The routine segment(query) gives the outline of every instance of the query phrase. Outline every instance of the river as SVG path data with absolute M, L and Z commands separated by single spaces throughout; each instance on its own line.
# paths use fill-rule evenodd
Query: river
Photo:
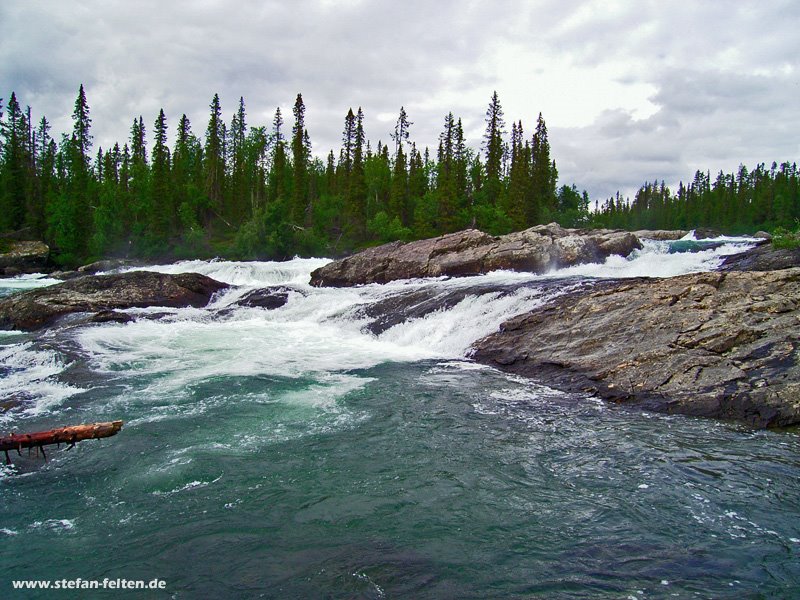
M 316 289 L 307 285 L 309 273 L 326 259 L 296 259 L 285 263 L 200 261 L 148 267 L 163 272 L 197 271 L 237 286 L 215 298 L 205 309 L 130 309 L 136 321 L 61 327 L 39 334 L 0 331 L 0 403 L 13 399 L 0 417 L 0 432 L 41 430 L 66 424 L 124 419 L 120 435 L 48 452 L 48 461 L 25 454 L 0 471 L 0 582 L 5 597 L 78 597 L 11 589 L 11 579 L 165 580 L 164 591 L 126 592 L 132 598 L 787 598 L 800 596 L 800 434 L 796 431 L 762 431 L 735 424 L 645 412 L 551 389 L 543 382 L 515 377 L 469 361 L 469 346 L 511 316 L 533 308 L 567 289 L 599 277 L 666 276 L 711 269 L 747 241 L 727 238 L 721 246 L 651 242 L 633 255 L 538 276 L 505 271 L 472 278 L 405 281 L 347 289 Z M 449 298 L 440 308 L 375 329 L 375 307 L 392 298 Z M 249 290 L 279 285 L 289 302 L 273 311 L 237 304 Z M 42 276 L 0 281 L 0 295 L 56 282 Z M 92 591 L 79 597 L 113 597 L 121 593 Z

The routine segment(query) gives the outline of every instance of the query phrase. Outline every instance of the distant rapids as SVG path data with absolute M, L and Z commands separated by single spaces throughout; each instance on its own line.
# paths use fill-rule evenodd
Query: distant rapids
M 471 345 L 510 319 L 599 278 L 664 277 L 715 269 L 725 257 L 753 244 L 750 238 L 687 239 L 676 242 L 648 242 L 632 255 L 537 275 L 502 271 L 476 277 L 409 280 L 350 288 L 311 288 L 308 275 L 329 259 L 296 259 L 285 262 L 189 261 L 146 268 L 164 273 L 198 272 L 233 285 L 203 308 L 130 308 L 134 322 L 60 326 L 37 334 L 0 331 L 0 431 L 32 431 L 73 423 L 124 419 L 120 435 L 49 454 L 49 462 L 24 455 L 0 470 L 0 574 L 3 580 L 116 577 L 166 580 L 168 597 L 365 598 L 533 598 L 791 597 L 800 587 L 800 436 L 795 432 L 755 432 L 741 426 L 631 411 L 477 365 L 469 359 Z M 285 305 L 269 310 L 239 304 L 250 291 L 270 287 L 288 295 Z M 57 283 L 40 275 L 0 281 L 0 295 Z
M 309 373 L 342 375 L 351 369 L 368 368 L 387 361 L 408 362 L 430 359 L 465 359 L 473 342 L 496 330 L 505 319 L 526 312 L 573 286 L 583 278 L 665 277 L 713 269 L 724 257 L 753 243 L 749 238 L 717 238 L 715 247 L 694 252 L 670 253 L 671 246 L 693 242 L 692 234 L 678 242 L 644 241 L 644 248 L 627 257 L 611 256 L 604 263 L 579 265 L 542 275 L 500 271 L 477 277 L 410 280 L 349 288 L 311 288 L 308 283 L 311 271 L 328 263 L 329 259 L 296 259 L 284 262 L 187 261 L 144 268 L 165 273 L 197 272 L 237 287 L 216 297 L 207 308 L 164 309 L 159 307 L 128 310 L 132 314 L 158 313 L 158 320 L 142 319 L 132 323 L 89 327 L 67 334 L 73 346 L 77 346 L 95 373 L 126 369 L 146 374 L 161 373 L 160 385 L 183 389 L 190 381 L 201 381 L 212 374 L 302 376 Z M 28 398 L 24 412 L 0 415 L 0 421 L 13 426 L 22 415 L 39 416 L 85 388 L 64 382 L 58 375 L 69 368 L 69 358 L 19 333 L 0 333 L 0 371 L 7 375 L 0 393 Z M 376 335 L 369 325 L 377 317 L 368 308 L 390 298 L 408 296 L 422 291 L 435 306 L 438 297 L 443 308 L 397 323 Z M 272 311 L 237 306 L 236 302 L 251 290 L 275 286 L 288 290 L 291 299 L 285 306 Z M 45 277 L 25 276 L 0 282 L 6 293 L 57 283 Z

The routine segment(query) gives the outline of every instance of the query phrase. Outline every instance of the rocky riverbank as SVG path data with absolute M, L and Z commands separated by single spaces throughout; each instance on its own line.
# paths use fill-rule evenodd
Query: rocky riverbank
M 590 291 L 568 294 L 549 304 L 503 323 L 500 331 L 475 343 L 474 360 L 537 379 L 551 386 L 592 393 L 610 401 L 634 403 L 651 410 L 743 421 L 758 427 L 782 427 L 800 423 L 800 337 L 800 267 L 774 271 L 700 273 L 665 279 L 641 279 L 597 283 Z
M 573 290 L 534 310 L 506 321 L 499 331 L 474 344 L 474 360 L 531 377 L 553 387 L 592 393 L 609 401 L 631 403 L 651 410 L 737 420 L 764 428 L 800 424 L 800 368 L 798 364 L 800 316 L 800 256 L 796 250 L 776 250 L 767 243 L 726 259 L 719 271 L 663 279 L 583 280 Z M 597 262 L 612 254 L 624 255 L 641 246 L 637 237 L 627 232 L 567 230 L 552 224 L 496 238 L 474 229 L 406 244 L 397 241 L 332 263 L 312 273 L 312 285 L 343 286 L 419 277 L 472 275 L 498 269 L 538 272 L 584 262 Z M 213 294 L 227 285 L 198 274 L 166 275 L 149 271 L 97 276 L 88 274 L 120 265 L 99 262 L 63 276 L 77 279 L 0 299 L 0 328 L 35 330 L 63 321 L 66 315 L 82 312 L 68 323 L 131 320 L 117 309 L 152 306 L 205 306 Z M 470 296 L 491 293 L 500 297 L 517 292 L 520 284 L 471 284 L 452 289 L 433 286 L 409 290 L 361 308 L 369 330 L 376 335 L 395 325 L 452 306 Z M 240 298 L 237 305 L 270 309 L 282 307 L 297 290 L 276 286 L 249 292 Z M 643 237 L 674 239 L 680 232 L 641 232 Z M 563 293 L 564 280 L 552 280 L 554 294 Z
M 492 236 L 477 230 L 467 230 L 433 238 L 406 243 L 398 241 L 372 248 L 326 265 L 312 273 L 311 284 L 317 286 L 340 287 L 372 283 L 385 283 L 393 280 L 425 277 L 477 275 L 497 270 L 511 270 L 540 273 L 555 269 L 588 262 L 601 262 L 611 254 L 625 255 L 642 246 L 639 239 L 630 232 L 611 230 L 590 230 L 566 229 L 553 223 L 502 236 Z
M 664 279 L 647 278 L 597 282 L 582 286 L 548 304 L 505 322 L 500 331 L 474 344 L 474 359 L 567 390 L 593 393 L 609 401 L 630 403 L 652 410 L 742 421 L 758 427 L 779 427 L 800 424 L 800 368 L 798 364 L 800 317 L 800 259 L 796 251 L 776 251 L 767 243 L 741 254 L 728 257 L 719 272 L 694 274 Z M 599 261 L 612 253 L 626 255 L 640 244 L 619 232 L 587 232 L 548 225 L 497 238 L 473 230 L 408 244 L 398 242 L 375 248 L 323 267 L 311 275 L 313 285 L 344 286 L 414 277 L 475 274 L 501 268 L 537 272 L 581 262 Z M 397 315 L 428 311 L 442 298 L 397 298 L 387 300 Z M 687 232 L 638 232 L 643 238 L 676 240 Z M 372 325 L 380 329 L 398 319 L 382 317 Z
M 41 272 L 48 269 L 50 250 L 48 246 L 40 241 L 18 240 L 2 237 L 0 241 L 0 276 L 11 277 L 23 274 Z
M 32 331 L 49 325 L 67 314 L 88 312 L 95 313 L 99 320 L 114 320 L 121 317 L 109 311 L 126 308 L 156 306 L 171 307 L 194 306 L 198 307 L 206 305 L 214 293 L 229 286 L 201 274 L 187 273 L 174 275 L 142 271 L 134 271 L 129 273 L 106 275 L 88 275 L 58 284 L 21 293 L 0 300 L 0 327 Z

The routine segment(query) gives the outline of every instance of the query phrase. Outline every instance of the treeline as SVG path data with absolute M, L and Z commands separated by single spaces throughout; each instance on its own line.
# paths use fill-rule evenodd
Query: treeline
M 619 195 L 606 201 L 601 207 L 598 202 L 592 221 L 597 225 L 611 228 L 636 229 L 692 229 L 698 227 L 712 227 L 728 234 L 753 233 L 758 230 L 796 230 L 800 221 L 800 175 L 796 163 L 785 162 L 779 165 L 773 162 L 769 170 L 761 163 L 752 171 L 741 165 L 737 172 L 728 174 L 720 171 L 712 183 L 710 173 L 697 171 L 691 183 L 685 185 L 681 182 L 675 194 L 662 182 L 645 183 L 639 190 L 632 201 L 622 200 Z
M 289 128 L 278 108 L 271 126 L 250 126 L 243 98 L 229 122 L 224 119 L 218 94 L 213 97 L 203 137 L 197 136 L 185 114 L 177 122 L 171 147 L 168 142 L 168 122 L 162 109 L 150 129 L 140 115 L 132 121 L 129 140 L 93 151 L 90 111 L 83 85 L 74 104 L 72 132 L 54 140 L 46 117 L 33 124 L 30 106 L 24 110 L 13 92 L 0 119 L 0 231 L 24 230 L 50 243 L 61 263 L 72 264 L 100 256 L 282 258 L 294 255 L 330 255 L 396 239 L 417 239 L 474 226 L 496 235 L 556 219 L 566 226 L 589 223 L 589 196 L 569 186 L 558 187 L 556 163 L 551 158 L 546 124 L 540 113 L 533 134 L 527 137 L 520 120 L 511 124 L 510 143 L 505 143 L 506 125 L 497 92 L 492 97 L 486 113 L 486 129 L 480 153 L 467 145 L 460 119 L 446 114 L 435 155 L 411 141 L 409 117 L 402 107 L 389 143 L 378 142 L 374 149 L 365 136 L 363 110 L 346 112 L 341 147 L 322 160 L 313 155 L 302 96 L 297 95 Z

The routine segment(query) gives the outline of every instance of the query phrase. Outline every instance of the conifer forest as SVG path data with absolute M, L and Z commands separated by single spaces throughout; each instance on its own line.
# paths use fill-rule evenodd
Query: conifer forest
M 444 116 L 437 148 L 420 148 L 412 141 L 410 117 L 402 107 L 387 143 L 368 141 L 362 109 L 349 110 L 343 118 L 341 147 L 324 154 L 313 152 L 301 93 L 297 95 L 290 117 L 277 109 L 271 124 L 250 125 L 243 97 L 230 119 L 225 118 L 218 94 L 210 101 L 208 122 L 197 129 L 184 114 L 171 125 L 162 109 L 152 122 L 140 116 L 133 117 L 128 138 L 108 148 L 94 147 L 89 99 L 81 84 L 74 106 L 72 131 L 56 136 L 46 116 L 34 123 L 31 110 L 13 93 L 0 106 L 0 233 L 23 230 L 27 236 L 47 241 L 60 264 L 73 265 L 99 257 L 277 259 L 300 256 L 335 256 L 378 243 L 425 238 L 472 227 L 497 235 L 553 221 L 567 227 L 599 227 L 635 229 L 687 229 L 710 226 L 731 234 L 796 227 L 800 214 L 800 175 L 794 162 L 740 168 L 734 173 L 699 171 L 673 191 L 662 182 L 646 182 L 632 198 L 591 199 L 574 185 L 560 184 L 544 118 L 540 114 L 530 131 L 519 120 L 507 125 L 497 92 L 493 94 L 487 107 L 485 132 L 481 140 L 466 140 L 460 118 L 450 113 Z

